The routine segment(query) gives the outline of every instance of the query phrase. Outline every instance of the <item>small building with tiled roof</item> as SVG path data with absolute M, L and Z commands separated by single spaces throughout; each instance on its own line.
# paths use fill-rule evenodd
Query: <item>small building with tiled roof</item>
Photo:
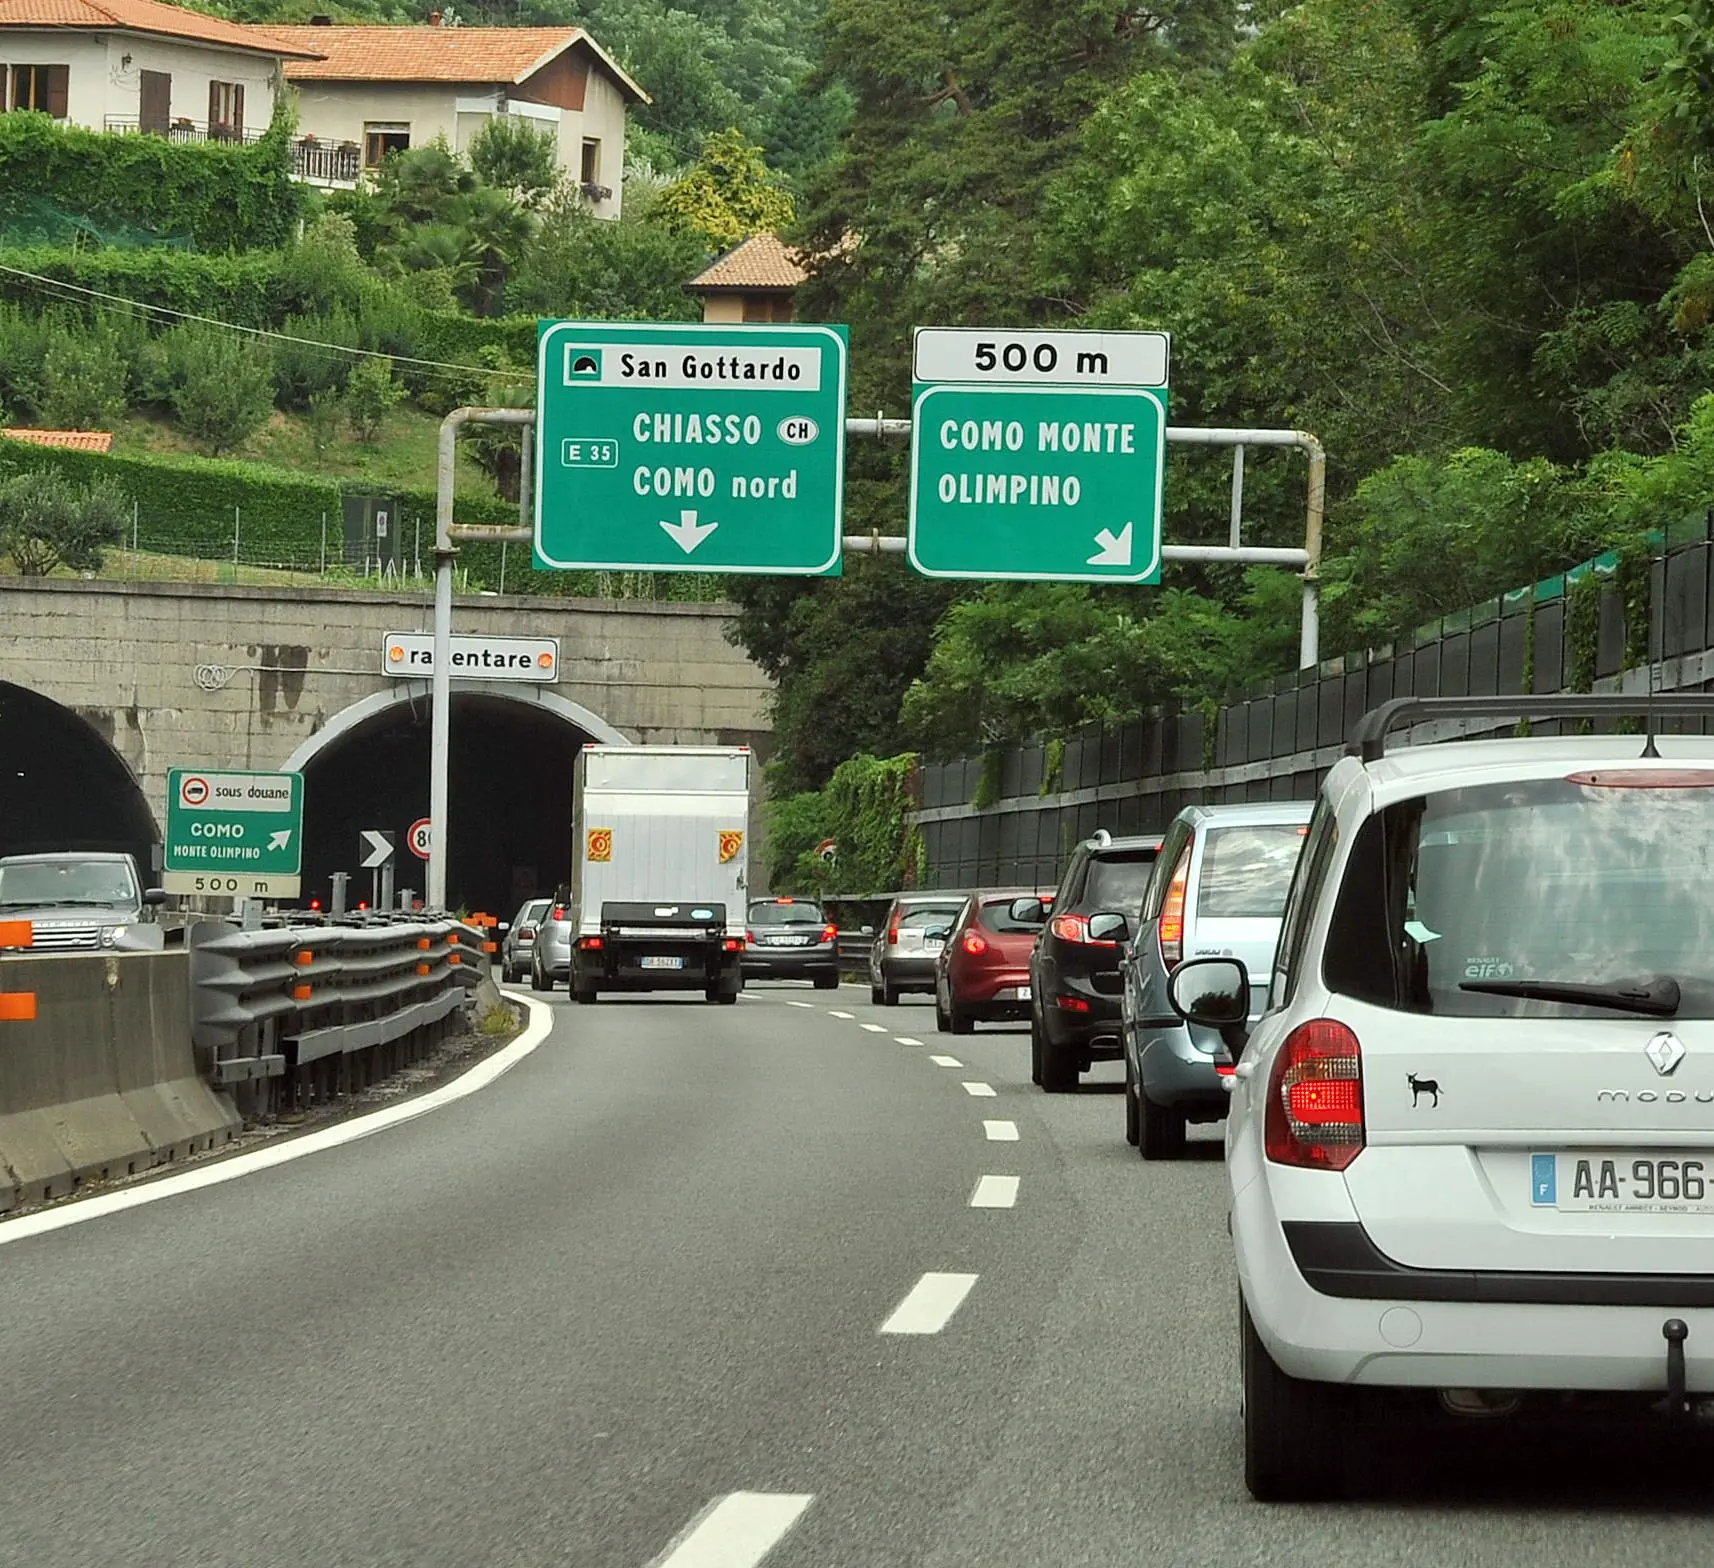
M 641 87 L 579 26 L 536 28 L 328 25 L 257 28 L 292 45 L 298 55 L 285 63 L 284 74 L 297 96 L 301 137 L 310 143 L 356 149 L 363 169 L 372 170 L 390 153 L 444 139 L 460 153 L 495 115 L 515 115 L 554 135 L 561 165 L 587 197 L 597 217 L 619 216 L 627 112 L 631 105 L 650 101 Z
M 184 140 L 255 140 L 270 122 L 285 60 L 313 56 L 314 49 L 285 40 L 266 28 L 244 26 L 156 0 L 0 0 L 0 109 L 33 109 L 87 129 L 124 133 L 146 132 Z
M 111 432 L 80 431 L 0 427 L 0 437 L 40 446 L 107 454 L 111 452 L 114 437 Z
M 801 253 L 785 244 L 777 234 L 761 233 L 747 239 L 721 257 L 685 286 L 688 292 L 702 297 L 705 322 L 726 324 L 794 321 L 796 289 L 809 278 Z

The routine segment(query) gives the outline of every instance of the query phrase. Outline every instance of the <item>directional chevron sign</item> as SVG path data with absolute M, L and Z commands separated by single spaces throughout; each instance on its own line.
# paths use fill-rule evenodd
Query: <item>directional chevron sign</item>
M 1146 583 L 1160 581 L 1168 339 L 1162 334 L 919 328 L 916 339 L 909 553 L 916 570 L 936 577 Z
M 847 345 L 845 328 L 815 325 L 693 325 L 552 321 L 539 325 L 534 556 L 538 568 L 814 575 L 839 573 L 841 562 Z

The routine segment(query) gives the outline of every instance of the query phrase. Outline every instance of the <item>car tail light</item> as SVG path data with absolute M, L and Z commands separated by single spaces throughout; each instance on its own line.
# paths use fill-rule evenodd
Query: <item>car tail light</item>
M 1272 1066 L 1265 1115 L 1265 1149 L 1268 1160 L 1287 1166 L 1336 1171 L 1345 1169 L 1361 1151 L 1366 1141 L 1359 1041 L 1347 1025 L 1320 1018 L 1298 1026 L 1285 1038 Z
M 1061 939 L 1075 944 L 1097 946 L 1110 948 L 1119 945 L 1113 939 L 1094 939 L 1089 934 L 1089 922 L 1086 916 L 1073 914 L 1053 917 L 1049 925 L 1053 935 Z
M 1066 994 L 1062 994 L 1055 997 L 1055 1003 L 1058 1008 L 1064 1011 L 1085 1014 L 1091 1010 L 1088 1001 L 1082 998 Z
M 966 953 L 973 955 L 981 955 L 989 949 L 989 942 L 978 932 L 974 930 L 967 930 L 963 937 L 961 945 Z
M 726 938 L 723 943 L 723 949 L 727 952 L 740 952 L 744 950 L 746 940 L 738 938 Z
M 754 944 L 756 940 L 753 930 L 747 930 L 745 934 L 745 938 L 748 943 Z
M 597 936 L 588 936 L 579 938 L 577 946 L 583 951 L 601 951 L 604 945 L 602 937 Z
M 525 926 L 519 930 L 518 935 L 519 940 L 528 940 L 533 939 L 536 933 L 534 926 Z
M 898 923 L 894 922 L 889 927 L 886 940 L 888 945 L 898 945 L 900 928 Z
M 1187 847 L 1174 870 L 1164 898 L 1158 929 L 1163 962 L 1169 971 L 1183 960 L 1184 915 L 1190 855 Z
M 836 941 L 839 933 L 836 925 L 832 924 L 828 924 L 824 928 L 821 939 L 824 943 Z
M 555 905 L 551 912 L 551 919 L 556 922 L 564 921 L 565 917 L 565 909 L 563 905 Z

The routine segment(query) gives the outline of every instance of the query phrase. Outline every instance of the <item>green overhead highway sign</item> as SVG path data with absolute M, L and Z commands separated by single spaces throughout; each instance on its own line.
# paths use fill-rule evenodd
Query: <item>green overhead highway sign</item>
M 910 561 L 923 575 L 962 578 L 1154 583 L 1160 579 L 1162 502 L 1167 404 L 1168 340 L 1164 334 L 919 328 L 916 338 L 909 541 Z
M 180 768 L 169 771 L 163 885 L 167 892 L 235 897 L 296 897 L 300 889 L 302 822 L 302 774 L 291 773 L 228 772 Z
M 842 544 L 847 346 L 844 328 L 818 325 L 693 325 L 552 321 L 539 324 L 534 564 L 543 568 L 817 575 L 839 572 Z

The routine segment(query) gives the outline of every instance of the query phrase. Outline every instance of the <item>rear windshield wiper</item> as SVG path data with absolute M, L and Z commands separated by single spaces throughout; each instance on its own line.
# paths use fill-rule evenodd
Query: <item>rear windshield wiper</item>
M 1671 975 L 1594 984 L 1549 980 L 1491 980 L 1462 982 L 1459 987 L 1462 991 L 1592 1006 L 1665 1017 L 1675 1015 L 1681 1002 L 1681 987 Z

